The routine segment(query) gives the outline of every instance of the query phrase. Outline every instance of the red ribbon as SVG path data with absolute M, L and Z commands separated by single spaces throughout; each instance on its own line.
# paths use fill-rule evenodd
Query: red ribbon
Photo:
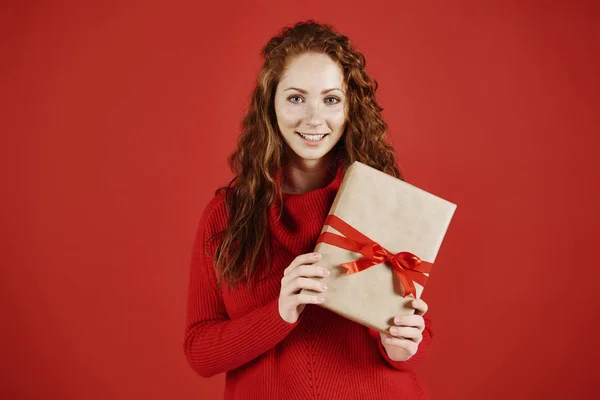
M 342 264 L 340 265 L 346 269 L 346 274 L 350 274 L 362 271 L 372 266 L 385 262 L 389 262 L 392 266 L 394 272 L 404 288 L 405 296 L 412 295 L 416 297 L 416 291 L 413 281 L 424 287 L 428 276 L 424 274 L 430 272 L 432 265 L 431 263 L 423 261 L 417 256 L 409 252 L 392 253 L 379 244 L 367 237 L 335 215 L 331 214 L 327 216 L 324 224 L 330 226 L 345 236 L 341 236 L 330 232 L 325 232 L 320 235 L 317 244 L 322 242 L 362 254 L 364 257 L 356 261 Z

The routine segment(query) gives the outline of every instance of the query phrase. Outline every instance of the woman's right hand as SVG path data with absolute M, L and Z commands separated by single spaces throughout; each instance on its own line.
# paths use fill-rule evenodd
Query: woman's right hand
M 283 320 L 289 323 L 295 323 L 307 304 L 318 304 L 324 301 L 323 297 L 316 295 L 302 294 L 298 293 L 303 289 L 307 289 L 319 292 L 324 292 L 328 289 L 323 283 L 309 277 L 325 277 L 329 275 L 329 271 L 325 268 L 313 264 L 320 259 L 320 254 L 316 253 L 308 253 L 296 257 L 288 267 L 284 270 L 284 275 L 281 281 L 281 289 L 278 303 L 280 315 Z

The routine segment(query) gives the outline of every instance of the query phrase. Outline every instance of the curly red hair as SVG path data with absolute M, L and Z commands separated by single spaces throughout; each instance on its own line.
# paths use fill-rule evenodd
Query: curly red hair
M 269 247 L 268 209 L 278 198 L 276 175 L 285 163 L 287 147 L 279 131 L 274 106 L 274 99 L 277 85 L 289 61 L 295 57 L 308 52 L 326 54 L 341 66 L 347 91 L 348 119 L 343 136 L 332 150 L 334 158 L 345 169 L 356 160 L 395 177 L 404 179 L 396 162 L 394 148 L 386 141 L 387 125 L 379 113 L 383 110 L 376 101 L 375 96 L 378 85 L 365 71 L 366 61 L 364 55 L 352 48 L 349 38 L 337 32 L 331 25 L 308 20 L 283 29 L 278 35 L 270 39 L 261 52 L 264 59 L 251 100 L 250 106 L 242 122 L 242 129 L 235 152 L 227 159 L 235 177 L 227 186 L 217 189 L 217 193 L 225 192 L 228 221 L 226 229 L 211 237 L 223 236 L 214 253 L 214 264 L 220 278 L 224 278 L 228 285 L 232 286 L 244 280 L 250 285 L 259 265 L 271 265 L 271 251 Z

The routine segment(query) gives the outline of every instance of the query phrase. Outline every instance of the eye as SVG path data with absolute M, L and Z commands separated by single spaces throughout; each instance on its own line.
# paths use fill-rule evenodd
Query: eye
M 301 101 L 295 101 L 291 99 L 301 99 L 301 97 L 296 95 L 294 95 L 289 97 L 288 96 L 288 100 L 292 102 L 293 103 L 298 103 Z
M 327 102 L 331 105 L 339 103 L 341 100 L 339 98 L 335 97 L 329 97 L 324 100 Z M 332 102 L 328 102 L 328 100 L 335 100 Z

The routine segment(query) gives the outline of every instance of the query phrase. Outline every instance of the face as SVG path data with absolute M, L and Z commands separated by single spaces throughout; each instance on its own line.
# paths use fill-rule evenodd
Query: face
M 328 56 L 323 54 L 306 53 L 295 58 L 290 61 L 276 89 L 274 104 L 279 129 L 285 141 L 292 151 L 292 156 L 301 162 L 311 164 L 318 163 L 335 145 L 343 135 L 346 121 L 347 109 L 342 68 Z

